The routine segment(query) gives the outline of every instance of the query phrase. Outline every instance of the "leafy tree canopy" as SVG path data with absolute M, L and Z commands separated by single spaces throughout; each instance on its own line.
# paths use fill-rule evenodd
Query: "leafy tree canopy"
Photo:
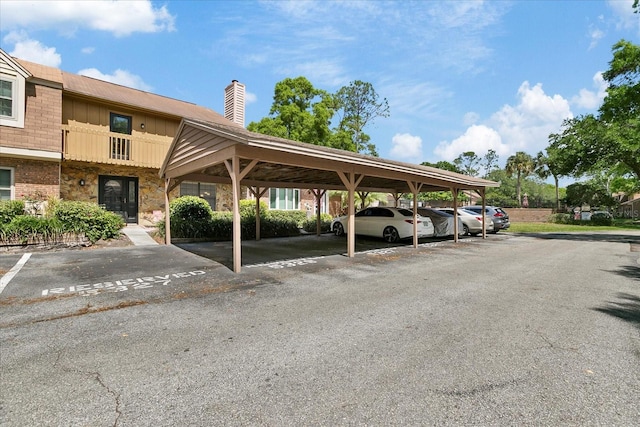
M 597 115 L 588 115 L 566 120 L 561 133 L 550 135 L 550 145 L 546 151 L 556 164 L 560 175 L 580 176 L 605 168 L 616 168 L 622 175 L 629 173 L 640 181 L 640 47 L 622 39 L 613 46 L 613 58 L 609 64 L 609 70 L 602 74 L 608 85 L 607 94 Z
M 295 78 L 287 78 L 276 84 L 274 94 L 274 100 L 268 116 L 257 122 L 251 122 L 246 128 L 251 131 L 294 140 L 377 156 L 376 146 L 370 140 L 370 136 L 364 133 L 364 128 L 373 122 L 376 117 L 389 117 L 389 107 L 386 99 L 380 100 L 371 84 L 357 80 L 342 88 L 334 95 L 316 88 L 304 76 Z M 330 128 L 335 114 L 341 115 L 337 126 Z

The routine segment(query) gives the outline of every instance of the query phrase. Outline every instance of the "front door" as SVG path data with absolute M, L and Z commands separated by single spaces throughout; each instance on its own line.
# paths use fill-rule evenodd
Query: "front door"
M 138 177 L 99 176 L 99 196 L 98 194 L 99 203 L 104 206 L 106 210 L 116 213 L 122 216 L 127 223 L 137 223 L 138 209 Z

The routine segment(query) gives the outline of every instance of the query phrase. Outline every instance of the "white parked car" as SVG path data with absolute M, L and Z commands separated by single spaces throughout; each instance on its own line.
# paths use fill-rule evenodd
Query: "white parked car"
M 401 239 L 409 238 L 413 237 L 413 212 L 409 209 L 389 207 L 369 207 L 359 211 L 355 215 L 355 234 L 384 238 L 388 242 L 396 242 Z M 418 237 L 432 237 L 434 234 L 434 228 L 430 218 L 417 215 L 417 231 Z M 342 216 L 334 219 L 331 224 L 331 229 L 334 234 L 338 236 L 344 235 L 347 231 L 348 227 L 348 216 Z

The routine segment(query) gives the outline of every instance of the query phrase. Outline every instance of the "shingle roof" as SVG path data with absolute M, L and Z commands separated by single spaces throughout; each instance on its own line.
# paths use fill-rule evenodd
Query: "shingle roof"
M 173 116 L 177 119 L 186 118 L 205 121 L 230 126 L 236 128 L 242 128 L 241 126 L 227 119 L 222 115 L 208 108 L 191 103 L 131 88 L 97 79 L 66 72 L 56 68 L 34 63 L 20 59 L 13 58 L 36 78 L 62 84 L 64 92 L 76 94 L 110 102 Z

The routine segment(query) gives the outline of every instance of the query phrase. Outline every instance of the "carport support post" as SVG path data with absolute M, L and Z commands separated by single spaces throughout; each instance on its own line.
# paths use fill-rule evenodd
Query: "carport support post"
M 348 214 L 347 251 L 348 257 L 354 257 L 355 251 L 355 190 L 364 177 L 364 174 L 356 178 L 356 174 L 352 172 L 345 173 L 337 170 L 337 172 L 341 180 L 348 191 Z
M 482 188 L 478 190 L 478 192 L 481 197 L 482 201 L 482 214 L 483 212 L 482 219 L 482 239 L 486 239 L 487 235 L 486 234 L 486 227 L 485 223 L 486 219 L 486 202 L 485 195 L 486 193 L 485 188 Z
M 453 200 L 454 225 L 454 242 L 458 242 L 459 238 L 458 233 L 459 233 L 458 226 L 458 218 L 459 218 L 457 209 L 458 205 L 457 206 L 458 198 L 458 189 L 454 187 L 451 188 L 451 189 Z
M 171 243 L 171 235 L 170 212 L 169 198 L 170 186 L 170 178 L 165 178 L 165 190 L 164 194 L 165 210 L 165 243 L 169 246 Z
M 413 199 L 413 247 L 416 248 L 418 247 L 418 242 L 417 229 L 418 225 L 417 220 L 417 205 L 418 199 L 417 201 L 418 194 L 423 184 L 418 182 L 406 181 L 412 193 Z
M 326 191 L 326 190 L 315 189 L 311 189 L 313 195 L 314 194 L 316 201 L 317 231 L 317 235 L 320 236 L 321 234 L 321 227 L 322 223 L 321 216 L 321 200 L 324 195 L 325 195 Z
M 233 204 L 233 268 L 235 273 L 240 273 L 241 269 L 241 229 L 240 204 L 240 162 L 237 156 L 230 160 L 225 160 L 225 164 L 230 174 L 232 182 Z
M 255 206 L 256 214 L 256 241 L 260 240 L 261 238 L 260 232 L 261 228 L 260 221 L 260 201 L 261 197 L 265 194 L 268 188 L 261 189 L 261 187 L 249 187 L 249 191 L 253 194 L 256 199 L 256 208 Z

